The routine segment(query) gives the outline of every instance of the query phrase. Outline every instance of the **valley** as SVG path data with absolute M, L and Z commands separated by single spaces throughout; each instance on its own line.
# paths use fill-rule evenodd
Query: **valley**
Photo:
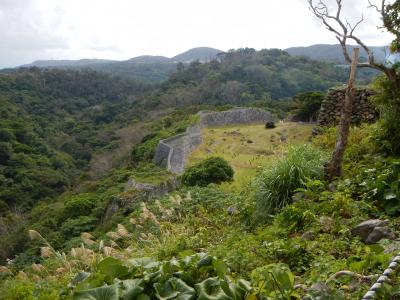
M 10 300 L 31 299 L 115 300 L 124 299 L 314 299 L 319 296 L 323 299 L 359 299 L 364 295 L 400 249 L 395 239 L 399 228 L 399 162 L 395 133 L 389 131 L 385 111 L 389 95 L 384 77 L 377 77 L 369 87 L 374 93 L 365 92 L 359 100 L 365 103 L 371 100 L 367 115 L 372 114 L 369 123 L 353 123 L 343 161 L 343 174 L 331 181 L 326 180 L 326 169 L 337 139 L 338 125 L 334 122 L 315 129 L 319 110 L 329 101 L 322 117 L 329 115 L 335 121 L 340 114 L 335 97 L 344 93 L 345 72 L 330 63 L 292 56 L 283 51 L 274 49 L 257 51 L 247 48 L 229 52 L 210 62 L 194 62 L 177 69 L 163 83 L 151 84 L 90 70 L 39 68 L 22 69 L 0 75 L 0 299 Z M 196 125 L 201 111 L 210 111 L 227 119 L 215 117 L 217 124 L 231 124 L 201 128 L 203 141 L 189 154 L 186 164 L 177 175 L 153 163 L 160 141 L 185 133 L 188 127 Z M 245 113 L 241 124 L 234 124 L 235 113 L 253 111 L 266 118 L 253 123 Z M 396 294 L 397 274 L 394 270 L 390 283 L 378 292 L 384 295 Z M 381 119 L 374 123 L 378 109 Z

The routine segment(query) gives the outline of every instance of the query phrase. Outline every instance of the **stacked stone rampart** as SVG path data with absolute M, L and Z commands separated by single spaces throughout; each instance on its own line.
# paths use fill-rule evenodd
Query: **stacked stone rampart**
M 318 126 L 326 126 L 335 125 L 339 123 L 341 112 L 343 106 L 345 95 L 346 87 L 341 87 L 339 88 L 333 88 L 329 90 L 321 106 L 321 107 L 318 119 Z M 353 105 L 352 120 L 352 124 L 358 124 L 366 122 L 369 123 L 373 122 L 377 119 L 378 115 L 376 111 L 369 102 L 369 98 L 373 95 L 373 91 L 365 88 L 359 88 L 356 92 L 356 97 Z
M 226 111 L 218 112 L 212 112 L 202 111 L 198 113 L 199 119 L 198 123 L 187 128 L 186 132 L 160 141 L 157 148 L 153 161 L 157 164 L 176 174 L 182 174 L 185 166 L 186 160 L 189 155 L 195 148 L 201 144 L 202 140 L 202 128 L 207 127 L 219 126 L 235 124 L 241 124 L 262 123 L 269 122 L 274 120 L 271 114 L 265 110 L 254 108 L 237 108 Z

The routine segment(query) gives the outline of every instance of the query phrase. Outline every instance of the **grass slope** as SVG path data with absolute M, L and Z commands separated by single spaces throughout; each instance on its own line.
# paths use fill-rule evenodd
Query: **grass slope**
M 224 183 L 223 187 L 229 189 L 239 189 L 251 178 L 256 174 L 257 168 L 275 160 L 282 155 L 289 144 L 296 144 L 305 142 L 310 138 L 313 125 L 293 123 L 279 123 L 275 129 L 265 129 L 263 124 L 226 126 L 203 129 L 203 142 L 189 157 L 188 165 L 192 165 L 206 158 L 213 156 L 218 156 L 222 157 L 228 161 L 234 169 L 235 174 L 233 183 Z

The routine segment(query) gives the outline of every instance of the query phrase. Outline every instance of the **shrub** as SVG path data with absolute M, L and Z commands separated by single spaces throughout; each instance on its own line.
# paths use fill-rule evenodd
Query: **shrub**
M 276 127 L 275 123 L 273 122 L 268 122 L 265 124 L 265 128 L 268 129 L 272 129 Z
M 184 173 L 182 177 L 182 182 L 187 185 L 192 186 L 198 185 L 199 186 L 206 186 L 211 183 L 219 183 L 233 180 L 234 171 L 227 161 L 220 157 L 211 157 L 199 163 L 188 168 Z
M 84 215 L 89 215 L 95 205 L 96 200 L 94 196 L 91 194 L 87 193 L 83 193 L 73 197 L 67 200 L 64 204 L 64 214 L 66 218 L 71 218 Z
M 374 164 L 366 167 L 362 168 L 355 180 L 358 186 L 353 187 L 353 191 L 358 192 L 363 199 L 373 202 L 379 208 L 385 211 L 388 215 L 400 215 L 400 160 L 396 159 L 386 159 L 375 157 L 374 160 Z
M 12 147 L 10 143 L 0 142 L 0 164 L 6 164 L 7 162 L 10 158 L 13 152 L 13 151 Z
M 375 146 L 371 141 L 374 134 L 377 130 L 377 124 L 363 124 L 357 127 L 355 126 L 351 128 L 349 133 L 348 142 L 344 156 L 344 163 L 353 163 L 358 162 L 363 160 L 365 156 L 378 152 Z M 338 133 L 338 127 L 332 127 L 328 128 L 324 128 L 322 133 L 313 138 L 313 145 L 318 148 L 328 151 L 333 151 L 336 142 L 336 138 Z
M 265 217 L 271 214 L 274 214 L 291 202 L 291 198 L 295 190 L 304 186 L 307 179 L 323 179 L 325 157 L 324 153 L 309 145 L 301 145 L 289 148 L 287 155 L 282 159 L 278 161 L 271 166 L 261 171 L 257 176 L 253 182 L 254 187 L 256 191 L 255 195 L 257 206 L 257 211 L 258 217 Z
M 98 219 L 94 217 L 88 216 L 81 216 L 75 219 L 67 219 L 62 225 L 60 229 L 60 230 L 64 236 L 68 238 L 74 236 L 76 236 L 83 232 L 88 232 L 92 231 L 97 223 L 98 223 Z
M 289 233 L 293 233 L 302 232 L 312 224 L 316 221 L 316 217 L 311 211 L 304 207 L 304 203 L 296 202 L 295 204 L 285 207 L 277 216 L 275 220 L 281 227 L 286 229 Z M 295 205 L 300 204 L 301 205 Z
M 377 133 L 378 144 L 386 151 L 392 154 L 399 155 L 400 153 L 400 124 L 399 120 L 400 116 L 400 89 L 397 87 L 384 76 L 378 76 L 374 82 L 374 88 L 378 93 L 372 98 L 373 102 L 380 112 L 381 117 L 380 124 L 380 129 Z

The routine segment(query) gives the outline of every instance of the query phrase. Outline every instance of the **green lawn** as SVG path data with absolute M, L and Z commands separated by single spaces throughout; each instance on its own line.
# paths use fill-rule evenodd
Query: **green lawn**
M 231 164 L 235 171 L 234 183 L 222 185 L 224 189 L 236 189 L 241 187 L 248 182 L 250 178 L 256 174 L 257 167 L 266 165 L 270 162 L 276 159 L 284 152 L 288 145 L 307 142 L 311 135 L 313 125 L 293 123 L 279 123 L 275 129 L 265 129 L 263 124 L 255 125 L 241 125 L 206 128 L 203 131 L 203 143 L 189 156 L 188 165 L 191 165 L 211 156 L 219 156 L 225 159 Z

